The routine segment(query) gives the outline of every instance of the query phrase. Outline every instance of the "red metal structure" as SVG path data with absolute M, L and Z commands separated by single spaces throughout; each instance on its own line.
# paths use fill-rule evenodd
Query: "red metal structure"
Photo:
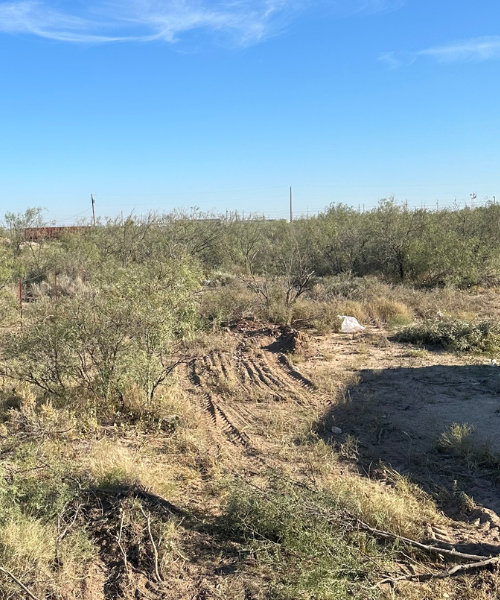
M 82 232 L 89 227 L 85 226 L 59 226 L 55 227 L 47 226 L 48 227 L 32 228 L 26 228 L 23 232 L 25 241 L 31 241 L 35 242 L 44 239 L 58 239 L 67 234 L 74 234 Z

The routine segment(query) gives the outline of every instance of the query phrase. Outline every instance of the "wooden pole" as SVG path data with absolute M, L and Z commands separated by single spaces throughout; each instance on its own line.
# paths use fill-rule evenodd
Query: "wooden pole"
M 23 316 L 22 311 L 22 281 L 20 277 L 19 282 L 19 305 L 20 315 L 21 327 L 22 325 L 22 320 Z
M 92 193 L 91 195 L 92 212 L 93 218 L 93 225 L 95 228 L 95 201 Z
M 292 191 L 292 187 L 290 187 L 290 223 L 294 222 L 293 221 L 293 200 Z

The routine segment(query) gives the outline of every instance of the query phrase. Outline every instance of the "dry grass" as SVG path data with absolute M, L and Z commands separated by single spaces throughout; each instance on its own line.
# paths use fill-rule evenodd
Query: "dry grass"
M 76 596 L 87 571 L 89 563 L 95 558 L 96 551 L 82 529 L 70 533 L 63 540 L 59 540 L 60 535 L 53 523 L 45 523 L 39 519 L 19 514 L 0 526 L 0 559 L 2 567 L 10 571 L 30 587 L 31 591 L 42 596 L 54 594 L 58 597 L 72 598 Z M 20 588 L 10 580 L 4 580 L 0 585 L 4 597 L 17 597 Z M 54 566 L 54 558 L 57 552 L 60 567 Z
M 341 322 L 337 315 L 354 316 L 362 323 L 395 328 L 410 324 L 415 319 L 435 318 L 437 314 L 470 321 L 499 311 L 499 296 L 494 289 L 476 290 L 472 293 L 450 287 L 427 290 L 401 285 L 391 285 L 370 277 L 349 279 L 332 277 L 324 279 L 290 306 L 285 306 L 282 284 L 278 281 L 272 283 L 269 304 L 265 299 L 249 289 L 244 282 L 238 279 L 230 279 L 222 286 L 205 290 L 202 300 L 202 316 L 214 333 L 221 324 L 226 325 L 250 318 L 282 324 L 290 322 L 298 327 L 313 328 L 322 335 L 339 331 Z
M 488 443 L 481 443 L 477 438 L 475 427 L 466 423 L 454 423 L 443 432 L 439 437 L 436 442 L 437 449 L 441 452 L 454 455 L 465 460 L 470 467 L 476 468 L 480 466 L 498 468 L 500 464 L 500 457 L 493 452 Z
M 181 368 L 159 392 L 154 402 L 146 405 L 137 390 L 129 389 L 115 419 L 87 428 L 91 418 L 36 398 L 29 389 L 18 389 L 15 403 L 11 392 L 3 395 L 4 432 L 10 441 L 9 469 L 24 472 L 12 483 L 23 491 L 26 509 L 16 513 L 0 502 L 0 558 L 41 597 L 83 599 L 82 581 L 91 564 L 96 564 L 97 550 L 86 535 L 84 526 L 78 523 L 57 550 L 62 562 L 56 569 L 57 514 L 66 495 L 77 491 L 68 487 L 68 480 L 98 487 L 137 485 L 192 511 L 203 525 L 204 545 L 194 546 L 189 525 L 166 519 L 149 508 L 153 537 L 158 541 L 159 565 L 173 590 L 185 589 L 186 581 L 202 581 L 209 569 L 208 553 L 216 551 L 218 558 L 210 567 L 211 572 L 228 563 L 235 570 L 217 576 L 217 592 L 221 599 L 245 598 L 251 588 L 253 598 L 293 599 L 377 598 L 373 585 L 382 571 L 399 573 L 398 561 L 421 561 L 419 569 L 437 568 L 432 561 L 408 551 L 397 555 L 368 536 L 337 538 L 345 524 L 338 520 L 338 531 L 319 522 L 284 523 L 285 531 L 296 531 L 305 546 L 276 546 L 276 541 L 260 540 L 257 545 L 235 538 L 233 529 L 213 536 L 208 525 L 219 519 L 229 497 L 225 481 L 242 481 L 265 488 L 276 478 L 310 490 L 331 502 L 337 512 L 347 511 L 373 526 L 416 539 L 425 539 L 428 523 L 449 525 L 431 498 L 407 478 L 380 464 L 375 478 L 360 475 L 357 468 L 357 440 L 345 436 L 335 444 L 324 436 L 325 414 L 330 402 L 350 402 L 345 391 L 360 381 L 356 371 L 375 352 L 381 352 L 383 335 L 368 335 L 347 344 L 350 354 L 335 371 L 329 362 L 337 353 L 312 366 L 310 350 L 292 358 L 305 373 L 314 372 L 315 391 L 300 388 L 300 402 L 279 401 L 257 385 L 243 389 L 236 378 L 217 376 L 217 372 L 204 371 L 203 386 L 229 406 L 250 409 L 254 417 L 251 434 L 257 457 L 227 439 L 213 424 L 203 405 L 203 397 Z M 478 574 L 449 581 L 420 584 L 401 584 L 395 594 L 404 600 L 445 597 L 467 600 L 492 598 L 498 576 Z M 336 314 L 348 313 L 361 319 L 386 323 L 395 317 L 409 318 L 408 305 L 397 299 L 374 296 L 365 302 L 352 299 L 319 302 L 326 323 L 334 327 Z M 333 580 L 343 582 L 335 592 L 321 579 L 332 561 L 322 542 L 331 553 L 342 547 L 362 585 L 351 595 L 342 573 Z M 129 548 L 148 543 L 140 501 L 131 497 L 121 503 Z M 242 338 L 234 333 L 204 334 L 183 349 L 201 357 L 215 351 L 233 353 Z M 271 505 L 259 504 L 260 515 L 271 523 L 287 503 L 300 507 L 297 494 L 282 489 Z M 55 513 L 25 494 L 41 489 L 61 489 Z M 447 439 L 456 455 L 472 457 L 468 437 L 447 432 Z M 16 586 L 0 577 L 0 594 L 13 594 Z M 248 340 L 248 352 L 257 358 L 263 342 Z M 424 360 L 425 352 L 412 350 L 405 358 Z M 311 298 L 296 305 L 306 316 Z M 366 554 L 380 566 L 366 569 Z M 51 469 L 23 473 L 47 463 Z M 31 512 L 37 502 L 45 518 Z M 295 551 L 302 556 L 298 564 L 289 558 Z M 37 432 L 43 431 L 42 443 L 34 444 Z M 56 434 L 69 425 L 72 429 L 66 434 Z M 221 549 L 221 543 L 230 544 L 231 551 Z M 316 556 L 321 556 L 321 569 L 317 570 Z M 240 524 L 244 515 L 232 515 Z

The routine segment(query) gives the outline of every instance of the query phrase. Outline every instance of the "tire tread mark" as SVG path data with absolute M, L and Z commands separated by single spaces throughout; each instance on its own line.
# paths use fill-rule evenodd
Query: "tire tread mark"
M 214 425 L 217 425 L 217 414 L 216 410 L 217 408 L 212 399 L 211 395 L 208 393 L 204 393 L 203 396 L 204 401 L 204 406 L 205 410 L 207 410 L 210 415 Z
M 248 436 L 237 429 L 232 423 L 226 415 L 224 411 L 218 406 L 214 405 L 223 422 L 223 429 L 229 436 L 238 441 L 246 448 L 250 447 Z
M 292 366 L 287 358 L 283 353 L 278 356 L 279 363 L 285 368 L 285 370 L 289 376 L 297 381 L 305 388 L 312 389 L 317 389 L 313 382 L 304 376 L 299 372 Z
M 280 385 L 273 381 L 273 379 L 264 373 L 263 369 L 260 367 L 254 359 L 250 359 L 249 362 L 259 378 L 261 382 L 265 384 L 269 388 L 274 390 L 274 388 L 280 389 Z
M 202 382 L 200 377 L 196 371 L 196 359 L 193 359 L 190 364 L 189 378 L 196 388 L 200 389 L 202 392 L 202 406 L 209 414 L 214 425 L 217 425 L 217 415 L 215 407 L 212 399 L 210 394 L 206 392 L 203 388 Z
M 229 371 L 228 370 L 224 360 L 224 356 L 219 352 L 214 352 L 213 355 L 213 361 L 216 367 L 220 368 L 223 374 L 226 379 L 230 379 Z
M 247 359 L 242 358 L 241 363 L 243 367 L 246 371 L 247 372 L 251 382 L 255 383 L 258 387 L 263 388 L 263 384 L 259 378 L 255 373 L 251 365 Z

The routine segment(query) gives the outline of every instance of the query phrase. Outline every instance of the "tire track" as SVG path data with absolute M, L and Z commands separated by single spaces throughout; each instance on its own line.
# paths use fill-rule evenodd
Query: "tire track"
M 222 353 L 218 351 L 217 351 L 213 353 L 213 357 L 212 359 L 214 363 L 215 366 L 221 370 L 226 379 L 230 380 L 231 378 L 229 371 L 226 364 L 225 363 L 224 357 Z
M 233 424 L 224 411 L 214 400 L 212 395 L 205 390 L 200 376 L 196 370 L 196 366 L 197 360 L 195 359 L 190 363 L 189 374 L 189 378 L 195 387 L 201 391 L 202 397 L 202 406 L 208 413 L 214 425 L 217 426 L 218 422 L 217 416 L 220 417 L 222 431 L 226 434 L 231 441 L 241 443 L 245 448 L 253 450 L 248 437 L 244 432 L 242 432 Z M 206 360 L 203 361 L 206 367 Z
M 288 372 L 280 368 L 280 373 L 276 372 L 273 367 L 269 362 L 268 358 L 264 354 L 261 367 L 266 373 L 268 377 L 272 379 L 283 393 L 286 391 L 295 401 L 302 405 L 308 404 L 308 401 L 300 391 L 304 387 L 301 383 L 300 387 L 296 385 L 296 379 L 289 376 Z
M 244 358 L 242 357 L 240 362 L 243 368 L 242 372 L 247 374 L 250 379 L 250 383 L 256 386 L 260 389 L 266 392 L 277 402 L 287 402 L 288 399 L 281 393 L 282 389 L 282 386 L 274 384 L 262 371 L 257 363 L 250 357 Z
M 202 406 L 209 414 L 214 425 L 217 426 L 217 414 L 215 405 L 210 394 L 204 390 L 201 379 L 196 370 L 196 360 L 193 360 L 190 364 L 190 369 L 189 373 L 191 382 L 202 392 Z
M 268 388 L 280 390 L 282 387 L 280 384 L 264 373 L 263 369 L 258 365 L 254 359 L 249 359 L 249 363 L 257 374 L 257 375 L 261 382 L 265 384 Z
M 257 374 L 256 374 L 248 360 L 242 357 L 240 363 L 243 367 L 248 375 L 250 382 L 254 384 L 261 389 L 264 388 L 263 382 L 259 378 Z
M 246 448 L 251 448 L 250 440 L 246 434 L 235 427 L 220 406 L 215 406 L 215 407 L 223 422 L 222 427 L 223 431 L 230 437 L 238 441 Z
M 317 389 L 313 382 L 304 376 L 299 372 L 292 366 L 287 358 L 284 354 L 279 354 L 278 359 L 279 363 L 282 365 L 289 376 L 297 381 L 305 388 L 312 390 Z

